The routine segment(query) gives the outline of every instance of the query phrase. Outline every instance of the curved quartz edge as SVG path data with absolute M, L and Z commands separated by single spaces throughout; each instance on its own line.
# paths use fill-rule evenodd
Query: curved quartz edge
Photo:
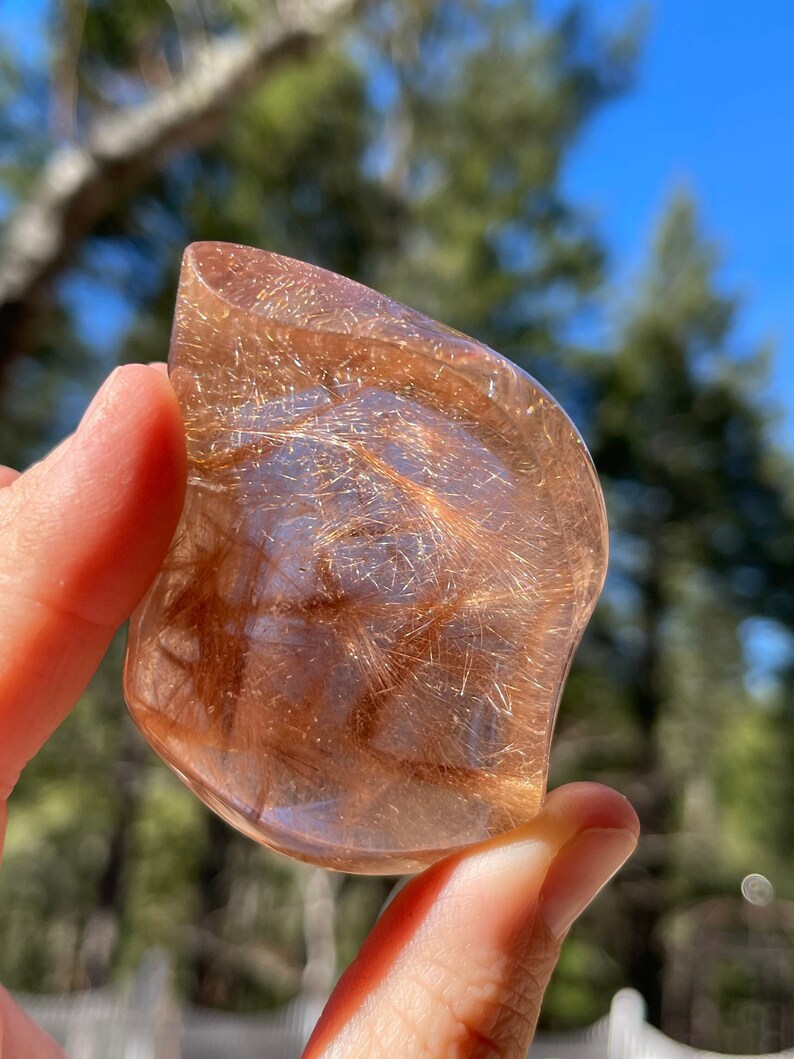
M 184 253 L 180 286 L 187 286 L 192 275 L 210 295 L 227 305 L 229 310 L 256 315 L 283 326 L 351 338 L 370 339 L 401 347 L 411 344 L 413 350 L 419 349 L 472 381 L 488 397 L 509 408 L 518 421 L 537 413 L 534 402 L 526 403 L 522 390 L 528 382 L 539 400 L 546 403 L 565 421 L 591 472 L 605 522 L 606 518 L 603 496 L 590 454 L 574 423 L 552 395 L 533 377 L 497 351 L 360 283 L 315 265 L 239 244 L 219 242 L 197 242 L 189 245 Z M 506 372 L 513 384 L 496 389 Z
M 143 724 L 143 717 L 139 709 L 130 709 L 131 717 L 144 738 L 168 767 L 200 801 L 228 824 L 262 846 L 312 866 L 334 871 L 364 875 L 407 875 L 419 873 L 445 857 L 459 852 L 491 837 L 487 832 L 465 844 L 417 850 L 397 854 L 392 851 L 358 848 L 354 851 L 341 853 L 336 843 L 319 841 L 314 835 L 270 827 L 253 813 L 237 807 L 215 793 L 200 775 L 175 759 L 170 747 Z

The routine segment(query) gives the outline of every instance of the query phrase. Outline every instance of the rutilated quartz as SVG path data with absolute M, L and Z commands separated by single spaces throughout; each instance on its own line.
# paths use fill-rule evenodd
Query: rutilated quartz
M 166 562 L 131 622 L 124 688 L 132 714 L 149 742 L 193 790 L 220 815 L 257 840 L 306 861 L 349 871 L 394 873 L 419 869 L 449 852 L 525 822 L 537 812 L 544 796 L 551 734 L 568 665 L 602 587 L 607 556 L 605 511 L 599 481 L 581 438 L 551 395 L 499 354 L 357 283 L 305 263 L 237 245 L 198 242 L 185 251 L 168 369 L 185 417 L 190 477 L 184 513 Z

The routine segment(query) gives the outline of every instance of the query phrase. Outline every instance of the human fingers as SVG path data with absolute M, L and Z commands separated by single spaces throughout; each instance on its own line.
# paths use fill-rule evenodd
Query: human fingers
M 572 784 L 550 794 L 540 815 L 521 829 L 444 860 L 410 882 L 386 910 L 334 992 L 304 1053 L 304 1059 L 351 1059 L 398 1056 L 402 1059 L 524 1059 L 532 1038 L 543 993 L 558 956 L 560 945 L 573 921 L 630 855 L 636 844 L 639 827 L 636 815 L 624 797 L 597 784 Z
M 12 468 L 4 465 L 0 465 L 0 490 L 11 484 L 19 477 L 19 472 Z
M 184 442 L 180 415 L 171 388 L 159 372 L 132 365 L 113 374 L 91 406 L 77 432 L 22 476 L 0 471 L 0 483 L 6 482 L 0 498 L 0 847 L 5 823 L 4 801 L 24 764 L 62 719 L 89 679 L 113 632 L 145 590 L 165 552 L 181 508 L 185 474 Z M 19 1009 L 0 986 L 0 1055 L 5 1059 L 55 1059 L 63 1056 L 59 1046 Z
M 95 399 L 75 434 L 0 493 L 0 800 L 7 796 L 24 765 L 62 720 L 88 682 L 114 632 L 140 598 L 159 567 L 175 528 L 184 497 L 185 449 L 181 415 L 172 389 L 161 373 L 139 364 L 115 370 Z

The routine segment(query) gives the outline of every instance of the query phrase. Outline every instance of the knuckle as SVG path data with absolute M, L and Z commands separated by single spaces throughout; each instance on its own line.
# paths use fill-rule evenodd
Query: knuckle
M 411 1036 L 416 1054 L 428 1059 L 516 1059 L 525 1055 L 533 1034 L 540 997 L 545 979 L 542 966 L 531 953 L 517 960 L 514 954 L 493 951 L 477 953 L 464 969 L 451 966 L 441 957 L 423 961 L 421 971 L 412 972 L 414 1002 L 400 1011 L 400 1017 Z

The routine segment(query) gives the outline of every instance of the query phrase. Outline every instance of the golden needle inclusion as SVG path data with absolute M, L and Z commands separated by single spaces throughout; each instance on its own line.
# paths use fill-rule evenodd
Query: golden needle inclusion
M 522 823 L 537 813 L 544 795 L 551 732 L 568 665 L 604 581 L 607 546 L 603 498 L 591 460 L 575 428 L 548 392 L 499 354 L 359 284 L 305 263 L 237 245 L 198 242 L 185 251 L 168 369 L 186 420 L 190 470 L 185 512 L 166 562 L 131 622 L 124 688 L 132 714 L 152 746 L 209 806 L 248 835 L 293 856 L 332 868 L 375 874 L 418 870 L 446 853 Z

